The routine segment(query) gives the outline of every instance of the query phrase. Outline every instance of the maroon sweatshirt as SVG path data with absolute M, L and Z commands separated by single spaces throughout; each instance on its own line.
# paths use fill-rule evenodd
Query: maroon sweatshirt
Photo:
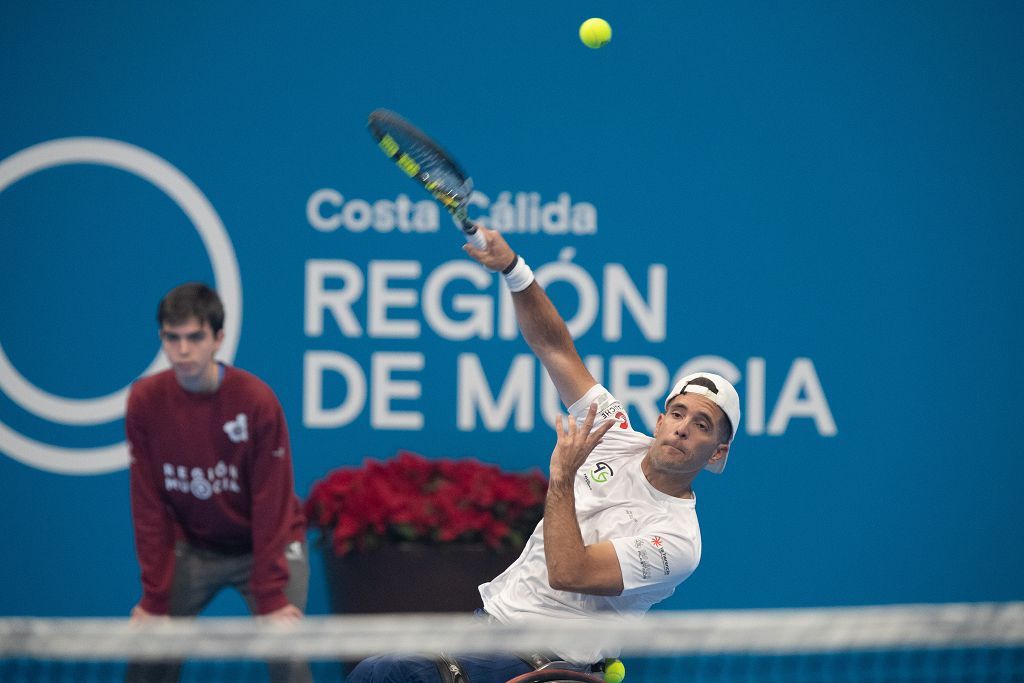
M 271 389 L 253 374 L 226 365 L 220 386 L 210 394 L 189 393 L 181 387 L 171 369 L 139 380 L 132 386 L 126 413 L 126 431 L 131 457 L 130 473 L 132 512 L 143 586 L 142 609 L 155 614 L 167 614 L 174 567 L 174 544 L 179 537 L 197 547 L 235 554 L 253 553 L 253 566 L 250 585 L 259 615 L 268 613 L 289 604 L 284 592 L 289 576 L 284 553 L 288 543 L 305 538 L 305 520 L 294 487 L 290 445 L 283 410 Z

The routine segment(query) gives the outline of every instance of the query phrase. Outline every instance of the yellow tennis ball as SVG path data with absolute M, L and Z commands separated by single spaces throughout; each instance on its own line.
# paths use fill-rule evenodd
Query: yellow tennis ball
M 600 48 L 611 41 L 612 34 L 612 30 L 608 22 L 601 18 L 590 18 L 583 22 L 579 29 L 579 35 L 582 42 L 588 47 L 594 49 Z
M 625 677 L 625 668 L 623 662 L 617 659 L 606 661 L 604 676 L 605 683 L 622 683 Z

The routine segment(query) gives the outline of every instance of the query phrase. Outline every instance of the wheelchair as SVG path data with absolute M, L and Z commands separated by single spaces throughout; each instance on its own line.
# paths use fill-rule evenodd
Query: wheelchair
M 604 676 L 600 673 L 588 673 L 558 667 L 566 662 L 555 661 L 544 664 L 541 668 L 518 675 L 510 679 L 504 683 L 604 683 Z M 452 656 L 442 655 L 435 660 L 442 683 L 465 683 L 467 679 L 460 666 Z
M 560 668 L 560 665 L 568 666 L 567 662 L 556 660 L 548 660 L 541 665 L 542 660 L 533 662 L 535 666 L 540 665 L 538 669 L 521 674 L 509 679 L 504 683 L 605 683 L 604 673 L 592 673 L 582 672 L 568 668 Z M 442 683 L 466 683 L 467 677 L 462 670 L 462 666 L 452 655 L 440 654 L 434 660 Z M 531 661 L 524 656 L 524 661 Z
M 525 673 L 511 679 L 506 683 L 604 683 L 603 676 L 561 669 L 543 669 Z

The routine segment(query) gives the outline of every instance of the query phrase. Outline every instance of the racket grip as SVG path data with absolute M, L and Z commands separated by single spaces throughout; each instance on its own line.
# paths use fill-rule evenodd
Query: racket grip
M 486 250 L 487 244 L 485 237 L 477 228 L 473 223 L 467 221 L 463 223 L 463 229 L 466 241 L 476 248 L 482 250 Z

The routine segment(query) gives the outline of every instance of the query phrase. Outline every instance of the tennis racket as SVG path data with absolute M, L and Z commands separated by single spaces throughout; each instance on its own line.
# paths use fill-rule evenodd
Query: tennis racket
M 473 188 L 473 181 L 451 156 L 427 135 L 393 111 L 378 108 L 369 115 L 368 128 L 383 152 L 408 176 L 419 182 L 428 191 L 449 211 L 459 224 L 467 241 L 479 249 L 486 249 L 486 241 L 473 222 L 468 219 L 466 207 Z

